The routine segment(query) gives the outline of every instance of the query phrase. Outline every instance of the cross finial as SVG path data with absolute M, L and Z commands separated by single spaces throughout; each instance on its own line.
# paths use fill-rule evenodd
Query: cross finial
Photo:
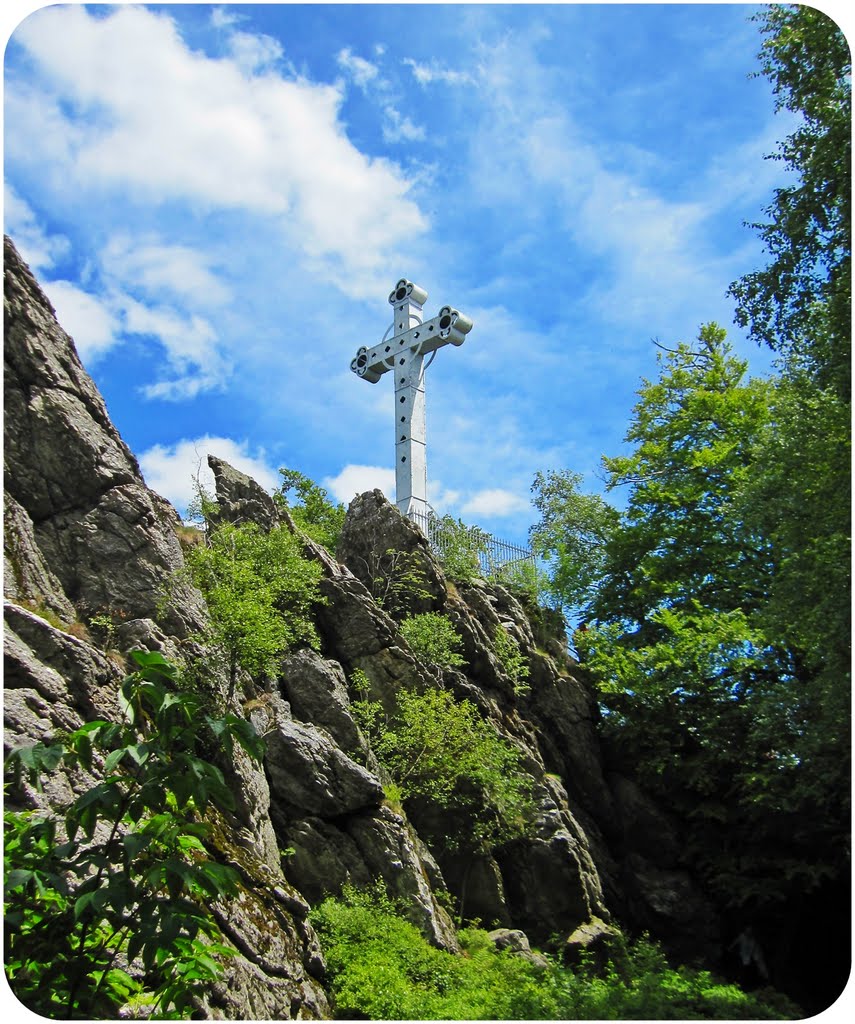
M 426 291 L 408 280 L 400 279 L 388 298 L 394 312 L 394 321 L 379 344 L 372 348 L 360 347 L 351 363 L 351 371 L 371 383 L 376 383 L 385 372 L 394 371 L 395 384 L 396 466 L 396 503 L 405 515 L 427 516 L 425 408 L 424 356 L 448 344 L 460 346 L 473 325 L 469 318 L 450 306 L 443 306 L 438 315 L 427 321 L 422 320 L 422 309 L 427 297 Z

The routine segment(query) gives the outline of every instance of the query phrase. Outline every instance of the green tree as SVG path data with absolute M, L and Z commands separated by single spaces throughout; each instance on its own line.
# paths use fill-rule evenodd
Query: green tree
M 439 669 L 464 666 L 465 660 L 460 652 L 462 639 L 449 619 L 440 613 L 428 612 L 406 618 L 399 626 L 400 632 L 415 654 L 426 663 Z
M 781 555 L 766 614 L 776 630 L 786 634 L 799 651 L 806 673 L 821 681 L 826 703 L 836 716 L 846 705 L 842 695 L 849 675 L 851 491 L 851 58 L 848 44 L 837 26 L 821 13 L 807 6 L 773 5 L 757 16 L 764 39 L 760 55 L 762 72 L 773 83 L 778 107 L 799 114 L 799 125 L 775 154 L 796 175 L 795 185 L 777 191 L 767 211 L 768 222 L 756 226 L 771 258 L 766 267 L 743 276 L 730 290 L 737 300 L 737 318 L 756 340 L 778 351 L 781 380 L 773 401 L 773 421 L 759 439 L 755 471 L 744 489 L 743 508 L 746 520 L 773 540 Z
M 620 615 L 630 630 L 639 631 L 642 642 L 652 630 L 650 613 L 662 607 L 674 610 L 699 602 L 706 608 L 723 611 L 756 606 L 766 593 L 774 559 L 766 541 L 746 530 L 734 497 L 751 469 L 756 438 L 769 420 L 770 382 L 746 378 L 747 363 L 733 357 L 722 328 L 710 323 L 702 328 L 695 346 L 683 344 L 659 356 L 661 371 L 658 381 L 643 381 L 626 440 L 636 446 L 630 455 L 604 459 L 608 490 L 628 485 L 629 495 L 621 528 L 607 538 L 607 561 L 590 608 L 596 617 Z
M 281 467 L 279 472 L 282 477 L 282 484 L 274 494 L 275 499 L 290 511 L 296 525 L 312 539 L 321 544 L 334 555 L 346 515 L 345 505 L 330 501 L 327 490 L 296 470 Z
M 322 571 L 319 564 L 303 557 L 299 540 L 286 527 L 277 527 L 266 533 L 253 523 L 238 525 L 224 523 L 210 531 L 206 544 L 191 549 L 185 558 L 191 578 L 204 594 L 211 616 L 210 641 L 225 651 L 230 671 L 230 699 L 234 689 L 238 668 L 242 668 L 254 676 L 274 672 L 281 656 L 290 649 L 302 643 L 317 646 L 318 638 L 311 616 L 311 606 L 320 600 L 318 586 Z
M 429 837 L 445 846 L 483 852 L 509 839 L 525 834 L 532 817 L 531 781 L 521 768 L 518 750 L 500 737 L 469 700 L 456 701 L 449 691 L 429 688 L 423 695 L 404 690 L 398 693 L 395 714 L 388 720 L 376 702 L 354 702 L 354 707 L 363 729 L 368 733 L 373 750 L 405 800 L 419 798 L 457 812 L 457 825 L 448 825 L 454 818 L 443 820 L 443 835 Z
M 536 474 L 532 487 L 534 506 L 541 519 L 530 531 L 529 540 L 533 550 L 545 562 L 548 581 L 545 587 L 546 596 L 558 607 L 574 612 L 584 609 L 593 596 L 603 574 L 605 545 L 615 532 L 620 519 L 619 512 L 600 496 L 582 493 L 579 489 L 582 482 L 582 475 L 565 470 Z
M 43 1016 L 64 1018 L 112 1018 L 129 1001 L 155 1017 L 187 1015 L 199 988 L 220 978 L 218 959 L 234 952 L 225 945 L 209 904 L 237 893 L 239 872 L 219 859 L 206 816 L 216 810 L 232 812 L 236 804 L 220 768 L 202 752 L 220 748 L 230 755 L 235 740 L 259 761 L 264 747 L 249 722 L 231 715 L 216 718 L 206 715 L 199 696 L 182 688 L 176 669 L 158 653 L 131 652 L 139 668 L 121 684 L 122 721 L 92 721 L 50 746 L 43 743 L 15 749 L 6 762 L 7 772 L 27 771 L 36 783 L 63 762 L 81 766 L 99 780 L 57 814 L 8 810 L 4 816 L 5 930 L 6 973 L 13 991 L 26 1006 Z
M 766 268 L 746 274 L 730 288 L 737 301 L 737 320 L 756 339 L 784 355 L 789 365 L 807 369 L 821 388 L 830 387 L 842 401 L 849 402 L 851 368 L 851 55 L 844 35 L 827 16 L 808 6 L 775 4 L 756 15 L 764 39 L 760 53 L 761 71 L 773 84 L 777 107 L 800 115 L 798 126 L 779 147 L 775 157 L 796 173 L 796 184 L 778 189 L 766 213 L 768 221 L 755 225 L 771 258 Z
M 789 555 L 776 534 L 745 513 L 745 496 L 766 473 L 764 440 L 774 438 L 774 403 L 780 395 L 773 382 L 745 379 L 745 364 L 730 355 L 720 328 L 708 324 L 694 348 L 682 345 L 663 355 L 660 379 L 643 384 L 627 438 L 635 447 L 629 455 L 604 460 L 612 487 L 630 488 L 622 524 L 606 544 L 602 581 L 590 605 L 593 624 L 581 637 L 581 652 L 600 680 L 605 735 L 612 747 L 686 824 L 685 857 L 719 899 L 735 913 L 772 915 L 840 873 L 846 861 L 845 833 L 847 792 L 836 760 L 845 766 L 845 729 L 822 714 L 827 689 L 818 690 L 793 634 L 772 611 L 778 579 Z

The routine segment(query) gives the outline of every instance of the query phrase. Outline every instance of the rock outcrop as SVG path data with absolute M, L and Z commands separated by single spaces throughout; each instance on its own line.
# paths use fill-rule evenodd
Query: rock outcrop
M 715 942 L 717 920 L 678 861 L 679 837 L 674 825 L 630 780 L 607 772 L 598 742 L 594 693 L 566 652 L 561 625 L 496 583 L 450 584 L 421 532 L 377 491 L 360 495 L 350 506 L 336 558 L 299 531 L 288 513 L 253 480 L 212 456 L 220 519 L 290 530 L 299 536 L 305 555 L 321 564 L 323 601 L 314 611 L 321 649 L 299 648 L 283 659 L 277 678 L 246 692 L 242 711 L 267 739 L 263 771 L 236 753 L 227 773 L 237 804 L 233 819 L 217 832 L 221 855 L 240 869 L 241 898 L 216 908 L 224 934 L 239 954 L 226 961 L 224 981 L 212 987 L 199 1011 L 218 1019 L 329 1017 L 322 953 L 308 919 L 309 907 L 349 883 L 359 886 L 381 879 L 427 937 L 441 948 L 458 949 L 447 902 L 496 929 L 495 942 L 537 961 L 529 946 L 559 936 L 571 951 L 606 944 L 614 935 L 614 921 L 677 932 L 708 952 Z M 133 456 L 114 429 L 101 398 L 32 275 L 7 241 L 5 319 L 5 747 L 38 741 L 114 711 L 125 667 L 121 655 L 134 647 L 160 651 L 177 662 L 195 653 L 209 617 L 203 597 L 185 581 L 177 513 L 145 485 Z M 422 691 L 437 684 L 470 701 L 501 736 L 515 746 L 533 787 L 536 819 L 527 834 L 481 856 L 464 855 L 435 840 L 448 828 L 447 810 L 425 798 L 398 806 L 385 799 L 386 780 L 354 718 L 351 700 L 367 696 L 392 712 L 400 689 Z M 465 667 L 435 673 L 420 663 L 398 628 L 402 617 L 427 611 L 443 612 L 462 638 Z M 23 786 L 10 797 L 21 804 L 60 807 L 92 780 L 60 770 L 41 794 Z M 514 638 L 530 669 L 526 688 L 509 677 L 493 645 L 498 627 Z M 108 644 L 96 642 L 90 620 L 108 614 L 116 624 Z M 211 682 L 225 696 L 229 680 L 215 676 Z M 368 692 L 354 693 L 355 674 Z

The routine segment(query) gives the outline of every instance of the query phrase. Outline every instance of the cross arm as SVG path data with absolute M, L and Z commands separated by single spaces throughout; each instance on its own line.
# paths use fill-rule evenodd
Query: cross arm
M 369 349 L 363 346 L 358 349 L 356 356 L 351 362 L 351 370 L 359 376 L 375 384 L 383 374 L 394 367 L 397 354 L 412 350 L 420 354 L 427 354 L 447 344 L 462 345 L 473 324 L 471 319 L 449 306 L 444 306 L 436 316 Z

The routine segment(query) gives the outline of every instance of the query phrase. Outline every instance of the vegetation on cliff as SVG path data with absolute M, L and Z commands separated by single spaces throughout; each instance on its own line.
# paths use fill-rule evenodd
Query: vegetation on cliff
M 189 1016 L 197 992 L 221 976 L 217 959 L 233 953 L 224 943 L 209 903 L 234 897 L 241 882 L 237 868 L 220 860 L 210 841 L 212 829 L 206 814 L 234 810 L 235 798 L 208 751 L 232 752 L 235 741 L 260 762 L 264 746 L 248 721 L 230 714 L 215 718 L 204 713 L 202 699 L 182 685 L 176 669 L 159 654 L 137 651 L 133 655 L 138 667 L 120 687 L 121 720 L 91 720 L 65 738 L 15 749 L 7 760 L 7 771 L 23 771 L 37 784 L 60 764 L 82 768 L 95 781 L 58 814 L 11 810 L 4 813 L 5 967 L 12 990 L 25 1006 L 44 1017 L 68 1019 L 113 1018 L 122 1006 L 147 1016 Z
M 849 969 L 845 953 L 798 965 L 787 951 L 788 939 L 812 919 L 838 932 L 845 946 L 849 840 L 850 596 L 851 60 L 845 39 L 832 21 L 809 7 L 773 6 L 760 13 L 762 73 L 773 83 L 779 106 L 801 115 L 799 125 L 775 154 L 796 174 L 796 185 L 778 190 L 758 230 L 770 256 L 768 267 L 748 274 L 732 286 L 739 324 L 778 353 L 775 377 L 751 380 L 713 323 L 702 328 L 697 342 L 661 351 L 659 379 L 643 382 L 628 432 L 629 454 L 604 460 L 607 488 L 626 491 L 623 512 L 579 490 L 580 477 L 567 473 L 538 474 L 533 488 L 541 520 L 531 535 L 551 564 L 551 593 L 583 618 L 574 642 L 600 683 L 604 734 L 619 757 L 686 823 L 686 853 L 737 932 L 750 924 L 760 933 L 782 983 L 821 972 L 829 991 L 842 987 Z
M 469 926 L 459 932 L 464 955 L 454 955 L 430 946 L 414 926 L 403 918 L 382 890 L 361 891 L 348 888 L 339 899 L 329 898 L 313 911 L 312 920 L 324 943 L 337 1017 L 388 1020 L 430 1019 L 435 1020 L 639 1020 L 792 1019 L 800 1016 L 797 1008 L 772 991 L 749 994 L 701 969 L 671 967 L 658 947 L 646 939 L 623 945 L 606 964 L 595 965 L 592 959 L 573 970 L 536 954 L 528 957 L 497 949 L 485 930 Z

